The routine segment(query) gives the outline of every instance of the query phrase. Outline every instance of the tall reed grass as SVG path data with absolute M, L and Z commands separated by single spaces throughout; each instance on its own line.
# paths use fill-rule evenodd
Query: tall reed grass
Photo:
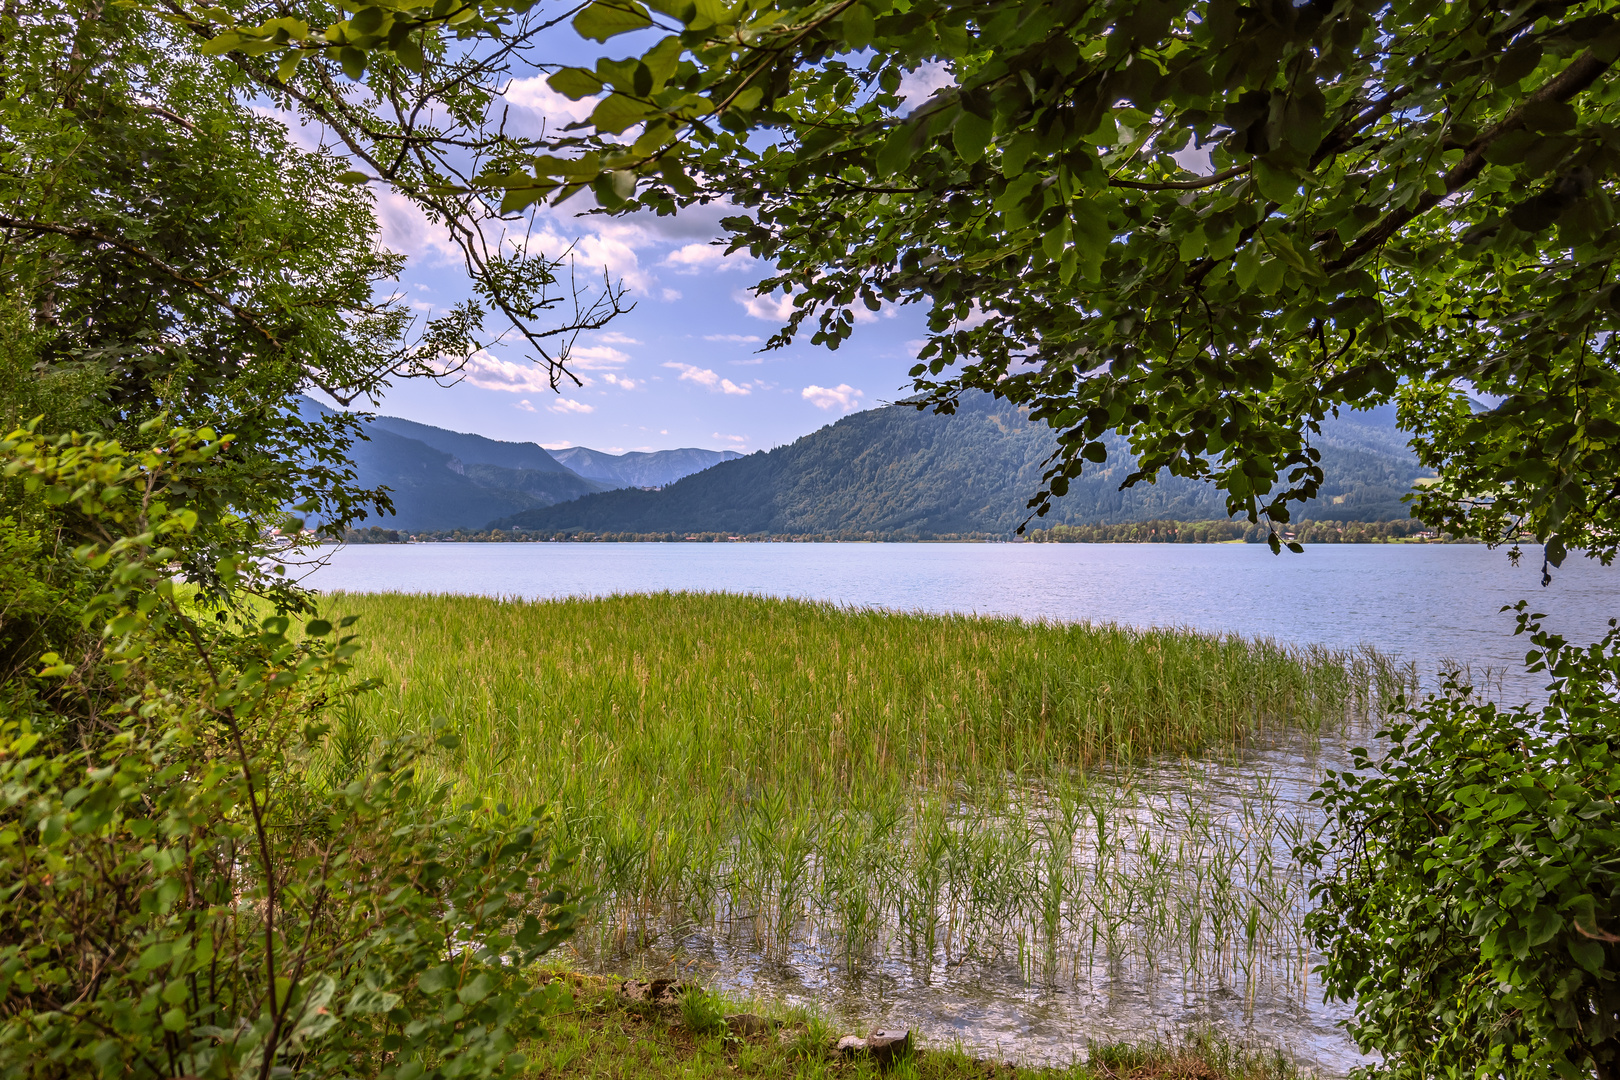
M 1031 980 L 1084 979 L 1099 964 L 1175 965 L 1212 980 L 1302 979 L 1305 961 L 1297 928 L 1305 887 L 1286 856 L 1301 827 L 1260 784 L 1244 801 L 1216 806 L 1190 788 L 1154 789 L 1131 780 L 1140 763 L 1245 743 L 1265 733 L 1363 721 L 1410 682 L 1411 673 L 1370 652 L 1346 653 L 1195 633 L 882 612 L 735 595 L 664 594 L 537 602 L 441 596 L 331 594 L 322 601 L 326 616 L 356 614 L 366 647 L 361 669 L 382 684 L 360 714 L 343 718 L 333 777 L 352 767 L 356 744 L 448 718 L 462 745 L 439 765 L 465 795 L 552 808 L 560 843 L 581 848 L 580 873 L 607 901 L 590 949 L 603 964 L 700 927 L 747 936 L 765 954 L 812 948 L 849 970 L 877 956 L 907 955 L 926 972 L 970 958 L 1015 957 Z

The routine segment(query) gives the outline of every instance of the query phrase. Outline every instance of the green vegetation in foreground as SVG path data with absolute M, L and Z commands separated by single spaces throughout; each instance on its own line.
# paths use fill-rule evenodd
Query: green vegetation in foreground
M 1241 743 L 1265 728 L 1307 727 L 1368 714 L 1399 685 L 1403 674 L 1379 658 L 1197 634 L 852 610 L 814 603 L 729 595 L 666 594 L 539 602 L 434 596 L 333 594 L 322 601 L 328 618 L 359 616 L 368 646 L 358 665 L 381 686 L 339 729 L 339 744 L 356 747 L 450 717 L 462 739 L 432 779 L 455 781 L 464 795 L 552 809 L 557 844 L 579 850 L 580 885 L 604 896 L 593 939 L 574 943 L 593 964 L 614 965 L 686 927 L 709 926 L 773 955 L 808 930 L 849 974 L 876 954 L 946 961 L 1004 955 L 1034 980 L 1080 982 L 1103 960 L 1155 971 L 1170 963 L 1194 979 L 1297 987 L 1308 972 L 1302 879 L 1286 860 L 1254 860 L 1254 850 L 1289 850 L 1300 826 L 1261 782 L 1237 818 L 1208 813 L 1199 796 L 1170 798 L 1116 775 L 1131 759 Z M 1111 758 L 1113 777 L 1088 770 Z
M 620 998 L 609 981 L 560 971 L 543 976 L 568 988 L 545 1025 L 545 1034 L 523 1044 L 530 1076 L 536 1080 L 571 1080 L 681 1077 L 690 1080 L 731 1080 L 736 1077 L 793 1077 L 798 1080 L 865 1080 L 882 1076 L 895 1080 L 1128 1080 L 1292 1080 L 1298 1071 L 1275 1055 L 1250 1054 L 1213 1037 L 1194 1038 L 1182 1045 L 1096 1045 L 1090 1049 L 1088 1063 L 1065 1067 L 1023 1068 L 986 1062 L 956 1050 L 921 1050 L 882 1072 L 869 1062 L 841 1060 L 828 1050 L 839 1032 L 814 1013 L 725 1000 L 712 994 L 690 995 L 679 1014 Z M 748 1034 L 730 1031 L 722 1018 L 748 1009 L 770 1021 L 771 1030 Z

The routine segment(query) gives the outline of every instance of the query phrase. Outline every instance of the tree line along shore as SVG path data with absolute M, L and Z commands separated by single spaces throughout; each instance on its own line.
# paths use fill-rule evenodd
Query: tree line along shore
M 873 531 L 793 534 L 702 532 L 595 532 L 580 530 L 553 531 L 512 529 L 410 531 L 373 526 L 345 531 L 344 544 L 398 544 L 416 542 L 486 542 L 509 543 L 562 542 L 774 542 L 778 543 L 833 542 L 1022 542 L 1045 543 L 1266 543 L 1269 533 L 1267 526 L 1239 521 L 1184 521 L 1157 519 L 1148 521 L 1092 525 L 1058 525 L 1030 530 L 1023 536 L 978 532 L 920 536 L 906 533 Z M 1478 543 L 1476 539 L 1433 530 L 1415 519 L 1374 522 L 1306 520 L 1279 534 L 1284 541 L 1333 544 L 1427 543 Z

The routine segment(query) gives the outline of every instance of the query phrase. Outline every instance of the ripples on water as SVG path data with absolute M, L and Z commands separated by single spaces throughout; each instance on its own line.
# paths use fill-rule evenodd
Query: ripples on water
M 1295 845 L 1318 834 L 1323 817 L 1308 799 L 1324 769 L 1348 762 L 1349 735 L 1311 736 L 1297 730 L 1241 752 L 1100 772 L 1068 784 L 1023 787 L 1010 804 L 990 809 L 963 801 L 942 802 L 886 830 L 862 823 L 855 850 L 797 860 L 768 843 L 740 845 L 709 905 L 668 910 L 612 908 L 595 937 L 578 943 L 588 964 L 604 969 L 642 968 L 699 977 L 733 991 L 828 1009 L 852 1031 L 869 1024 L 915 1027 L 934 1044 L 960 1043 L 974 1053 L 1030 1064 L 1065 1063 L 1084 1054 L 1088 1041 L 1132 1040 L 1213 1028 L 1251 1046 L 1279 1048 L 1310 1069 L 1341 1076 L 1362 1059 L 1337 1025 L 1349 1009 L 1324 1003 L 1301 920 L 1309 909 L 1307 881 L 1291 855 Z M 790 884 L 779 870 L 785 864 L 803 875 Z
M 1213 1026 L 1241 1039 L 1279 1047 L 1326 1074 L 1341 1075 L 1361 1060 L 1338 1026 L 1348 1009 L 1323 1003 L 1301 924 L 1308 907 L 1308 884 L 1291 856 L 1293 846 L 1322 828 L 1321 814 L 1307 799 L 1325 768 L 1344 766 L 1350 742 L 1369 733 L 1353 729 L 1313 737 L 1297 731 L 1238 752 L 1095 773 L 1089 779 L 1021 788 L 992 807 L 944 795 L 892 822 L 848 821 L 796 854 L 790 837 L 764 835 L 740 846 L 725 876 L 696 890 L 708 900 L 673 911 L 620 907 L 582 947 L 598 966 L 679 967 L 727 987 L 831 1010 L 852 1029 L 870 1023 L 914 1026 L 931 1041 L 1025 1062 L 1067 1062 L 1094 1040 L 1127 1039 Z M 1519 670 L 1525 646 L 1500 608 L 1523 597 L 1549 614 L 1549 628 L 1578 640 L 1595 639 L 1620 608 L 1620 571 L 1575 559 L 1541 590 L 1538 566 L 1511 567 L 1503 552 L 1464 546 L 1312 546 L 1304 556 L 1277 556 L 1252 545 L 1049 545 L 546 544 L 361 547 L 339 551 L 308 583 L 324 590 L 445 592 L 536 597 L 672 590 L 716 590 L 805 597 L 861 606 L 1190 627 L 1345 648 L 1369 645 L 1430 675 L 1440 666 L 1469 666 L 1499 699 L 1539 697 L 1542 681 Z

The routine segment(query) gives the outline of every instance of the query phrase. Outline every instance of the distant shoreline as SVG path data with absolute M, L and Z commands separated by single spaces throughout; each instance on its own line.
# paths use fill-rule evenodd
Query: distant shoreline
M 942 534 L 923 536 L 892 532 L 778 534 L 774 533 L 730 533 L 721 531 L 640 533 L 624 532 L 596 533 L 582 530 L 552 531 L 512 529 L 400 531 L 376 526 L 347 532 L 343 542 L 354 544 L 455 543 L 1055 543 L 1173 544 L 1267 543 L 1270 532 L 1268 526 L 1232 521 L 1179 522 L 1170 519 L 1086 526 L 1062 525 L 1030 530 L 1025 536 L 984 533 Z M 1304 521 L 1278 530 L 1281 541 L 1309 544 L 1381 544 L 1478 543 L 1476 539 L 1455 537 L 1429 530 L 1421 523 L 1408 519 L 1380 522 Z

